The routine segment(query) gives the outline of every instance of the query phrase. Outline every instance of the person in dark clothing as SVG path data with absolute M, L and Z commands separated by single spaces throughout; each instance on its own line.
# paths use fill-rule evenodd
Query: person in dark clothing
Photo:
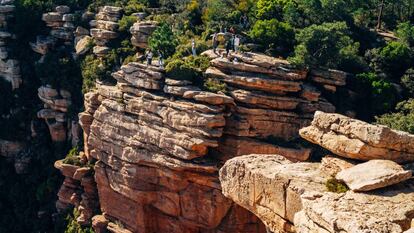
M 226 56 L 227 58 L 230 52 L 230 50 L 233 46 L 232 45 L 232 39 L 229 39 L 226 43 Z

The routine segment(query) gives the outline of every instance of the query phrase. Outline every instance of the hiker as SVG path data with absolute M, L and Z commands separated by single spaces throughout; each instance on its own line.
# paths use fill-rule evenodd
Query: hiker
M 242 28 L 246 29 L 248 27 L 249 21 L 247 14 L 244 14 L 240 19 L 240 23 L 242 26 Z
M 232 39 L 228 40 L 227 39 L 226 46 L 226 56 L 227 58 L 229 54 L 232 47 Z
M 147 65 L 151 65 L 152 64 L 153 54 L 152 50 L 150 49 L 149 49 L 146 54 Z
M 218 46 L 218 42 L 217 33 L 214 33 L 213 36 L 212 40 L 213 44 L 213 52 L 216 53 L 216 50 Z
M 195 41 L 193 38 L 191 43 L 192 47 L 192 54 L 195 58 L 197 55 Z
M 240 43 L 240 37 L 236 35 L 235 34 L 234 43 L 234 52 L 237 53 L 239 49 Z
M 164 66 L 163 54 L 160 52 L 159 53 L 159 67 L 163 68 Z

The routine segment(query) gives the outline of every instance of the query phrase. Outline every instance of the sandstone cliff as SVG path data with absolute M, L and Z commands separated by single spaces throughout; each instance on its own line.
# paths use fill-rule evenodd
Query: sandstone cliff
M 98 193 L 100 210 L 104 214 L 85 221 L 91 214 L 81 214 L 80 222 L 86 225 L 92 223 L 97 232 L 107 229 L 118 232 L 123 228 L 133 232 L 265 232 L 264 226 L 259 219 L 223 195 L 218 177 L 218 169 L 226 160 L 238 156 L 253 153 L 264 154 L 273 153 L 282 154 L 293 161 L 306 161 L 312 150 L 296 143 L 299 129 L 310 124 L 313 112 L 317 110 L 335 111 L 334 105 L 324 98 L 324 86 L 318 84 L 327 82 L 340 88 L 346 83 L 347 74 L 336 71 L 324 71 L 319 74 L 294 69 L 285 61 L 254 53 L 232 54 L 231 61 L 216 57 L 209 51 L 211 66 L 205 73 L 206 78 L 214 78 L 226 83 L 229 88 L 228 94 L 205 91 L 195 85 L 194 80 L 185 80 L 180 77 L 168 77 L 162 68 L 130 62 L 112 75 L 117 81 L 115 87 L 98 81 L 95 90 L 85 95 L 85 111 L 79 114 L 80 123 L 84 131 L 84 154 L 89 163 L 94 163 L 94 177 Z M 93 194 L 82 188 L 85 179 L 76 175 L 83 168 L 75 167 L 69 173 L 61 161 L 54 165 L 61 170 L 66 179 L 59 193 L 59 206 L 70 205 L 98 214 L 100 212 L 81 204 L 87 202 Z M 279 139 L 282 145 L 271 142 L 269 138 Z

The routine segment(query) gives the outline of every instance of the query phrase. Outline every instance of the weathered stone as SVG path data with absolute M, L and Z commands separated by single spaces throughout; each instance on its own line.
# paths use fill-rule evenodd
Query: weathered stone
M 61 6 L 57 6 L 55 9 L 58 13 L 62 14 L 66 14 L 70 12 L 70 7 L 65 5 L 59 5 Z
M 368 191 L 393 185 L 409 179 L 412 175 L 412 171 L 406 171 L 399 165 L 394 162 L 386 160 L 370 160 L 370 161 L 363 163 L 341 171 L 336 175 L 336 179 L 344 182 L 348 185 L 351 190 L 356 191 Z
M 414 185 L 412 180 L 373 192 L 365 193 L 357 193 L 350 191 L 342 194 L 325 192 L 325 182 L 330 176 L 319 169 L 320 163 L 292 163 L 280 156 L 274 155 L 250 155 L 234 158 L 227 161 L 220 171 L 220 177 L 223 193 L 237 203 L 255 213 L 266 225 L 272 232 L 312 232 L 329 233 L 340 232 L 349 233 L 378 232 L 391 232 L 400 233 L 410 228 L 410 224 L 413 217 Z
M 324 172 L 334 177 L 340 172 L 346 169 L 353 167 L 356 163 L 356 161 L 351 160 L 337 157 L 333 156 L 327 156 L 323 158 L 322 157 L 321 165 L 320 169 Z
M 205 73 L 207 77 L 217 78 L 229 84 L 258 90 L 265 91 L 278 94 L 282 93 L 291 92 L 299 92 L 301 89 L 301 83 L 299 82 L 283 80 L 262 76 L 255 74 L 244 73 L 238 74 L 227 74 L 216 68 L 209 67 Z
M 131 43 L 135 46 L 141 48 L 147 48 L 148 46 L 148 40 L 152 33 L 155 31 L 158 26 L 158 22 L 154 21 L 142 21 L 134 24 L 130 29 L 130 33 L 132 34 Z
M 305 139 L 321 146 L 331 151 L 335 154 L 343 157 L 362 160 L 381 159 L 391 160 L 400 163 L 414 161 L 414 136 L 404 132 L 396 131 L 384 126 L 370 124 L 344 116 L 337 114 L 331 114 L 320 112 L 316 112 L 311 126 L 304 128 L 300 130 L 300 135 Z

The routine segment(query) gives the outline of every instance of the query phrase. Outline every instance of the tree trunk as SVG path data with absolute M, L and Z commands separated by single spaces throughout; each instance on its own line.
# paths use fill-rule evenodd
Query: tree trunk
M 378 16 L 377 26 L 377 30 L 380 30 L 382 25 L 382 18 L 385 2 L 385 0 L 381 0 L 380 8 Z

